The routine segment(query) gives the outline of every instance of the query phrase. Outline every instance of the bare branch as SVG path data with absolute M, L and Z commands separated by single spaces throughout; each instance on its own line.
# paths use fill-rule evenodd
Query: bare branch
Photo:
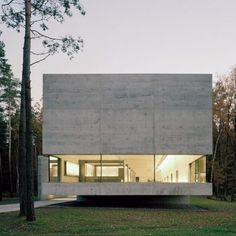
M 10 0 L 8 3 L 2 4 L 2 7 L 8 6 L 16 0 Z
M 50 53 L 48 52 L 36 53 L 37 52 L 31 51 L 31 53 L 32 55 L 41 56 L 48 54 Z
M 43 37 L 41 36 L 33 36 L 35 37 L 31 37 L 31 39 L 38 39 Z
M 43 17 L 40 17 L 42 18 L 37 20 L 31 21 L 31 26 L 35 24 L 36 23 L 43 21 Z
M 35 23 L 47 21 L 51 18 L 52 18 L 52 15 L 51 15 L 47 17 L 43 16 L 41 16 L 41 19 L 35 20 L 31 22 L 31 26 L 35 24 Z
M 40 32 L 36 30 L 31 30 L 31 31 L 34 35 L 38 35 L 42 37 L 44 37 L 51 40 L 62 40 L 59 38 L 54 38 L 41 33 L 42 32 Z
M 42 58 L 41 59 L 34 62 L 29 65 L 32 66 L 40 62 L 45 60 L 50 56 L 53 54 L 48 54 L 48 55 Z

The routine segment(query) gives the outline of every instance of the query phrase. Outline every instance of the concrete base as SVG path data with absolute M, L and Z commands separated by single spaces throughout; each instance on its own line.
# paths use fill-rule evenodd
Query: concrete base
M 176 196 L 207 195 L 212 195 L 212 183 L 42 183 L 41 190 L 41 197 L 46 198 L 44 197 L 52 195 L 55 196 L 76 195 L 83 196 Z

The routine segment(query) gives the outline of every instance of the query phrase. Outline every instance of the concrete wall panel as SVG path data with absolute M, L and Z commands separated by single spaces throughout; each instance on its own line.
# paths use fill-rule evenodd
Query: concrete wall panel
M 155 152 L 165 154 L 208 154 L 212 152 L 212 99 L 211 95 L 212 91 L 211 75 L 199 75 L 158 75 L 158 78 L 153 80 L 153 86 L 155 90 L 154 94 L 155 128 L 155 133 L 154 137 L 155 141 Z
M 92 78 L 86 75 L 81 77 L 69 75 L 44 75 L 44 81 L 43 102 L 44 108 L 43 131 L 43 147 L 44 153 L 51 154 L 76 154 L 85 153 L 96 154 L 100 153 L 100 103 L 101 105 L 99 88 L 100 80 L 96 77 Z
M 184 75 L 178 74 L 174 75 L 162 74 L 107 74 L 103 75 L 88 74 L 84 75 L 44 75 L 44 113 L 43 136 L 43 154 L 159 154 L 212 154 L 212 124 L 211 75 Z
M 102 124 L 101 128 L 102 142 L 102 153 L 110 154 L 117 153 L 137 154 L 142 153 L 150 154 L 153 153 L 153 126 L 152 128 L 153 120 L 153 116 L 149 114 L 149 110 L 116 110 L 118 111 L 111 110 L 107 110 L 102 112 Z

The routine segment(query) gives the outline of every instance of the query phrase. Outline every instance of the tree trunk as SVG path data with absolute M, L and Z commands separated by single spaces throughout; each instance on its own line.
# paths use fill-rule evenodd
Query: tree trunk
M 210 181 L 212 184 L 213 180 L 214 166 L 214 164 L 216 157 L 218 145 L 220 138 L 221 135 L 223 131 L 223 129 L 222 127 L 218 135 L 215 145 L 213 156 L 212 160 L 211 171 Z
M 1 152 L 1 148 L 0 150 L 0 201 L 2 201 L 2 163 Z
M 234 197 L 235 196 L 234 193 L 236 193 L 236 92 L 234 94 L 234 152 L 233 169 L 233 180 L 232 199 L 235 200 Z M 235 68 L 234 75 L 234 91 L 236 91 L 236 69 Z
M 31 40 L 30 32 L 31 22 L 31 0 L 25 0 L 25 34 L 23 54 L 23 78 L 21 79 L 25 81 L 25 106 L 26 128 L 25 136 L 26 158 L 26 184 L 27 188 L 26 195 L 26 215 L 27 221 L 34 221 L 35 219 L 34 203 L 33 188 L 33 159 L 32 136 L 32 125 L 31 102 L 31 96 L 30 73 L 30 62 Z
M 20 215 L 25 215 L 28 221 L 34 221 L 35 219 L 34 207 L 33 190 L 32 167 L 32 135 L 31 112 L 31 98 L 30 75 L 30 58 L 31 40 L 30 36 L 31 18 L 31 0 L 25 0 L 25 32 L 23 54 L 23 68 L 22 73 L 21 96 L 20 123 L 19 136 L 19 179 L 20 211 Z
M 24 73 L 24 69 L 22 73 L 21 93 L 21 97 L 20 116 L 19 135 L 19 159 L 18 163 L 19 181 L 19 189 L 20 207 L 20 216 L 25 216 L 26 214 L 26 156 L 25 137 L 26 124 L 25 107 L 25 88 Z M 24 61 L 23 64 L 24 66 Z
M 11 106 L 11 102 L 9 101 L 8 107 L 9 111 L 8 116 L 8 127 L 9 139 L 8 154 L 9 170 L 9 176 L 10 192 L 10 197 L 13 197 L 13 189 L 12 172 L 12 165 L 11 148 L 12 140 L 11 133 L 12 135 L 11 124 L 11 111 L 12 107 Z

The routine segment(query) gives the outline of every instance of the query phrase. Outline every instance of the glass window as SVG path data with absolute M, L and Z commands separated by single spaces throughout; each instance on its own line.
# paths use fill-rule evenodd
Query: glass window
M 132 182 L 179 182 L 177 183 L 197 182 L 204 183 L 206 176 L 206 157 L 199 155 L 59 155 L 56 157 L 50 157 L 50 181 L 59 182 L 59 178 L 61 182 L 125 182 L 123 183 Z
M 101 167 L 101 156 L 97 156 L 93 155 L 95 156 L 80 156 L 79 164 L 80 168 L 80 174 L 79 181 L 82 182 L 101 182 L 101 173 L 102 171 L 100 167 Z
M 154 156 L 152 155 L 102 155 L 102 182 L 154 182 Z
M 205 183 L 206 181 L 206 156 L 205 156 L 198 159 L 191 163 L 190 164 L 190 182 L 194 182 Z
M 59 182 L 60 180 L 60 162 L 59 158 L 53 157 L 50 156 L 49 159 L 49 182 Z
M 79 164 L 67 161 L 65 161 L 65 175 L 70 176 L 79 176 Z

